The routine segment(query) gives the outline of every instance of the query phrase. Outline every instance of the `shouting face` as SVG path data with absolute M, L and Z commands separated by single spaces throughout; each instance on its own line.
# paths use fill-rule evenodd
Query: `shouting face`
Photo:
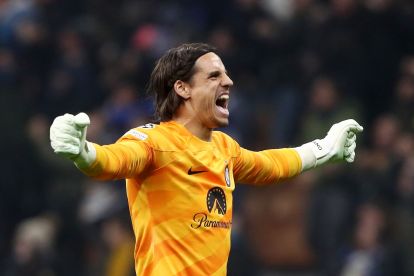
M 230 92 L 230 88 L 233 84 L 233 82 L 229 77 L 225 68 L 220 58 L 214 53 L 210 52 L 200 57 L 194 65 L 195 73 L 187 84 L 188 96 L 185 103 L 193 119 L 197 120 L 203 126 L 210 129 L 227 126 L 229 119 L 229 112 L 228 108 Z

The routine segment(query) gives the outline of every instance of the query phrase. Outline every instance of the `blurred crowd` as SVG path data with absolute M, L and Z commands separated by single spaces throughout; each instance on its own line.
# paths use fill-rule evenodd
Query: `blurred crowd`
M 342 275 L 346 276 L 373 275 L 414 275 L 414 2 L 410 0 L 233 0 L 227 1 L 205 0 L 197 1 L 147 0 L 0 0 L 0 121 L 1 125 L 0 246 L 0 275 L 103 275 L 112 276 L 133 275 L 133 239 L 123 181 L 96 182 L 83 176 L 72 164 L 54 154 L 49 145 L 49 127 L 55 116 L 83 111 L 90 114 L 92 123 L 88 130 L 88 139 L 101 144 L 112 143 L 128 129 L 152 120 L 152 101 L 145 92 L 146 84 L 155 61 L 166 50 L 184 42 L 207 42 L 217 47 L 235 85 L 232 91 L 230 127 L 222 130 L 233 136 L 244 147 L 255 150 L 296 146 L 325 135 L 332 123 L 352 117 L 366 127 L 358 142 L 354 164 L 335 164 L 307 172 L 288 182 L 261 188 L 240 185 L 236 187 L 232 248 L 229 264 L 229 275 Z

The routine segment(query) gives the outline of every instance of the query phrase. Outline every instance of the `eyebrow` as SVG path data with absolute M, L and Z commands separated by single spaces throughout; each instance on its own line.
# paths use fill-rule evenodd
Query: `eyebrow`
M 213 77 L 217 77 L 221 75 L 222 74 L 221 71 L 217 70 L 213 71 L 208 74 L 208 78 Z M 228 71 L 226 70 L 225 69 L 225 74 L 228 75 L 229 75 Z

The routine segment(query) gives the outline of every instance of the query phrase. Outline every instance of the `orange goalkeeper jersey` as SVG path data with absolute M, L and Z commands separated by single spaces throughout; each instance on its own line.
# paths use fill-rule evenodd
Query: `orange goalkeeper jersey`
M 90 168 L 84 171 L 87 175 L 101 179 L 118 179 L 125 178 L 128 201 L 133 228 L 136 237 L 135 254 L 135 266 L 137 275 L 225 275 L 230 248 L 230 233 L 232 225 L 232 194 L 236 182 L 256 184 L 274 183 L 299 173 L 301 169 L 300 156 L 292 149 L 279 149 L 257 152 L 249 151 L 240 147 L 237 142 L 222 132 L 214 131 L 210 142 L 203 141 L 193 135 L 183 126 L 173 121 L 158 124 L 149 124 L 130 130 L 114 144 L 105 146 L 95 145 L 97 158 Z

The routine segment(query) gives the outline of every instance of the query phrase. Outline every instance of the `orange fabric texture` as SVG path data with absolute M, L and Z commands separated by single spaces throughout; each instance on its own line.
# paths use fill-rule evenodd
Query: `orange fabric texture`
M 94 145 L 97 153 L 97 158 L 90 168 L 84 171 L 87 175 L 100 179 L 126 179 L 126 188 L 131 218 L 136 240 L 135 249 L 135 266 L 137 275 L 226 275 L 227 261 L 230 250 L 230 234 L 232 223 L 232 193 L 235 187 L 235 182 L 254 184 L 274 183 L 297 174 L 301 171 L 301 161 L 296 151 L 292 149 L 278 149 L 255 152 L 241 148 L 234 140 L 222 132 L 214 131 L 210 142 L 203 141 L 194 136 L 183 126 L 173 121 L 157 125 L 149 124 L 130 130 L 114 144 L 105 146 Z

